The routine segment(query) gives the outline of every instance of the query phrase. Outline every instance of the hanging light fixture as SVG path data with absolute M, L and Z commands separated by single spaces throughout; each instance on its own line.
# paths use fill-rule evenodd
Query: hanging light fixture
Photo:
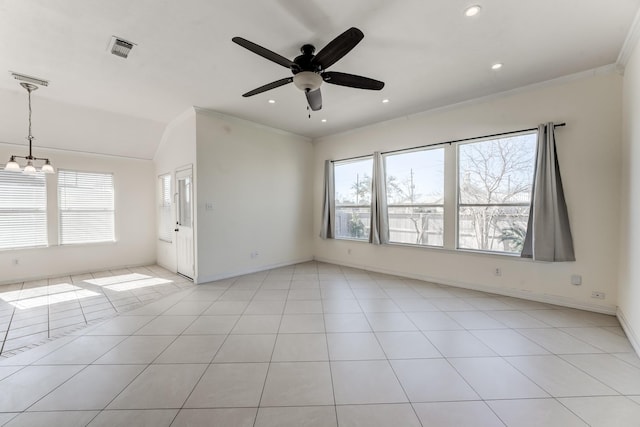
M 28 156 L 23 156 L 11 155 L 9 162 L 5 165 L 4 170 L 9 171 L 18 171 L 22 170 L 23 173 L 28 174 L 33 174 L 38 171 L 34 163 L 40 161 L 44 161 L 44 163 L 40 169 L 41 172 L 48 173 L 56 173 L 48 158 L 37 158 L 32 155 L 32 142 L 34 138 L 31 132 L 32 124 L 31 92 L 37 90 L 39 86 L 25 82 L 19 83 L 28 93 L 28 134 L 27 138 L 29 142 L 29 152 Z M 26 159 L 26 164 L 23 169 L 15 158 Z

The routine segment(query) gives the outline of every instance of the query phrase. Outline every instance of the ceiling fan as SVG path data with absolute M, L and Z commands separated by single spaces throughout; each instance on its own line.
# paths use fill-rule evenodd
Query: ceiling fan
M 315 47 L 310 44 L 306 44 L 301 47 L 301 54 L 292 61 L 259 45 L 240 37 L 231 38 L 233 42 L 259 55 L 284 67 L 289 68 L 293 75 L 267 84 L 250 91 L 241 96 L 246 97 L 252 96 L 284 85 L 292 82 L 305 93 L 309 107 L 314 111 L 320 110 L 322 106 L 322 99 L 320 88 L 322 82 L 361 89 L 380 90 L 384 87 L 384 82 L 356 75 L 326 70 L 353 49 L 364 37 L 363 32 L 353 26 L 335 38 L 315 55 Z

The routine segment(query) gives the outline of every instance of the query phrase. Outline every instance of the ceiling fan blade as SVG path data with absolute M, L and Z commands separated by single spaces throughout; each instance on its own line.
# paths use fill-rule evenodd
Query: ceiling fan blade
M 320 89 L 317 89 L 313 91 L 306 91 L 306 97 L 311 110 L 316 111 L 320 110 L 322 107 L 322 98 Z
M 338 36 L 321 49 L 316 56 L 312 60 L 313 65 L 320 65 L 323 70 L 326 69 L 339 60 L 355 47 L 364 37 L 362 31 L 354 27 L 347 30 Z
M 286 58 L 259 45 L 240 37 L 233 37 L 232 40 L 235 43 L 259 55 L 284 67 L 289 68 L 296 65 L 293 62 Z
M 267 84 L 246 93 L 241 96 L 248 97 L 270 90 L 284 85 L 293 82 L 293 77 L 287 77 Z
M 331 72 L 330 71 L 322 73 L 323 80 L 328 83 L 338 85 L 362 89 L 375 90 L 381 90 L 384 86 L 384 82 L 383 82 L 369 78 L 356 75 L 338 72 Z

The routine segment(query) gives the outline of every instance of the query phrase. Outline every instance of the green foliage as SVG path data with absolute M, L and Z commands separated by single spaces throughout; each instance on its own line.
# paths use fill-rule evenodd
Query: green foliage
M 514 251 L 522 252 L 524 246 L 524 242 L 526 237 L 526 231 L 525 227 L 520 224 L 515 223 L 508 227 L 501 229 L 501 234 L 499 238 L 500 242 L 509 242 Z
M 365 225 L 360 219 L 359 215 L 354 211 L 351 215 L 349 222 L 349 233 L 351 237 L 358 238 L 363 238 L 365 233 Z

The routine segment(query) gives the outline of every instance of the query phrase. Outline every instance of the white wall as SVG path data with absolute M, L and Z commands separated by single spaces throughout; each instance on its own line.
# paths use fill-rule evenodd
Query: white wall
M 312 259 L 312 177 L 312 144 L 307 140 L 298 136 L 204 110 L 197 110 L 197 173 L 195 181 L 197 186 L 198 247 L 198 282 L 202 282 Z M 213 204 L 213 210 L 204 210 L 207 203 Z M 250 257 L 255 250 L 257 257 Z
M 621 77 L 610 68 L 580 75 L 436 111 L 422 113 L 314 141 L 314 230 L 316 259 L 467 287 L 613 313 L 616 307 L 619 239 L 619 204 L 621 125 Z M 558 153 L 573 235 L 577 261 L 566 263 L 540 263 L 513 257 L 467 253 L 434 249 L 394 246 L 378 247 L 364 243 L 349 241 L 323 240 L 319 238 L 323 171 L 324 159 L 338 159 L 390 150 L 533 127 L 548 121 L 568 123 L 566 127 L 557 129 Z M 582 274 L 583 284 L 577 287 L 570 284 L 571 274 Z M 590 294 L 595 290 L 607 293 L 604 301 L 592 299 Z M 502 277 L 492 275 L 496 267 L 502 268 Z
M 155 211 L 154 216 L 157 220 L 159 200 L 157 185 L 157 176 L 168 173 L 172 173 L 172 192 L 175 193 L 175 171 L 191 164 L 195 169 L 196 159 L 196 118 L 194 108 L 189 108 L 167 126 L 154 157 L 155 169 Z M 157 244 L 157 263 L 173 272 L 177 272 L 176 251 L 176 243 L 174 238 L 171 243 L 159 240 L 157 236 L 157 230 L 154 230 L 154 237 Z M 172 223 L 175 223 L 176 209 L 172 206 Z
M 154 166 L 152 161 L 76 153 L 66 151 L 35 148 L 34 154 L 39 157 L 49 157 L 56 168 L 98 172 L 109 172 L 114 174 L 115 199 L 115 221 L 116 243 L 109 243 L 57 246 L 57 202 L 56 175 L 47 177 L 49 201 L 49 225 L 50 247 L 0 251 L 0 283 L 8 283 L 21 280 L 94 271 L 120 267 L 153 264 L 155 260 Z M 10 154 L 25 155 L 24 147 L 0 143 L 0 162 L 4 163 Z M 14 259 L 18 259 L 18 266 L 13 263 Z
M 623 101 L 622 198 L 621 227 L 620 271 L 619 284 L 619 317 L 636 351 L 640 354 L 640 248 L 638 244 L 640 240 L 640 42 L 636 47 L 626 67 L 624 75 Z
M 106 154 L 147 159 L 152 158 L 162 135 L 165 125 L 156 121 L 58 102 L 47 99 L 47 88 L 42 88 L 32 93 L 33 123 L 34 147 L 53 147 L 60 149 L 90 153 Z M 0 130 L 0 142 L 13 143 L 27 145 L 25 138 L 27 134 L 28 110 L 27 92 L 16 84 L 16 91 L 0 90 L 0 114 L 2 126 Z

